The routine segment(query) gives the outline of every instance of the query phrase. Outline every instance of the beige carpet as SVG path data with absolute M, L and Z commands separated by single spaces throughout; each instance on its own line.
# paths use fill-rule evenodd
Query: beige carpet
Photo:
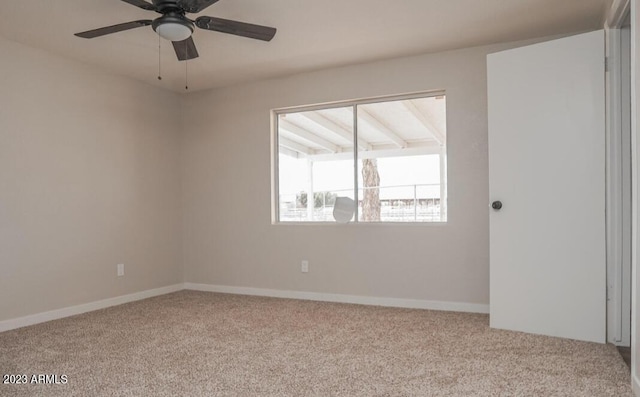
M 487 315 L 387 308 L 182 291 L 176 293 L 12 331 L 0 333 L 0 373 L 5 374 L 44 374 L 67 375 L 67 384 L 0 385 L 0 396 L 590 396 L 631 396 L 629 371 L 613 346 L 573 341 L 490 329 Z

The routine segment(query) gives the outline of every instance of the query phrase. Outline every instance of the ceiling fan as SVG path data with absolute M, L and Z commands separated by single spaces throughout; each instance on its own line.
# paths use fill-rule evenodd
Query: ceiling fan
M 150 25 L 159 36 L 172 42 L 177 56 L 180 61 L 192 59 L 199 56 L 192 37 L 194 26 L 203 29 L 231 34 L 265 41 L 269 41 L 274 37 L 276 32 L 275 28 L 219 18 L 205 16 L 201 16 L 193 20 L 186 17 L 186 13 L 198 13 L 217 2 L 219 0 L 154 0 L 150 2 L 143 0 L 120 0 L 122 1 L 148 11 L 154 11 L 163 15 L 153 20 L 139 20 L 91 30 L 75 34 L 76 36 L 89 39 L 127 30 Z

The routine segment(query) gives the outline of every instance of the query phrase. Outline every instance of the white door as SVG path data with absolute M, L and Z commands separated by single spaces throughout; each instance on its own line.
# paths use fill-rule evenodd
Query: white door
M 490 327 L 604 343 L 606 335 L 605 178 L 604 31 L 597 31 L 488 55 L 489 156 L 490 200 L 503 202 L 500 210 L 490 209 Z

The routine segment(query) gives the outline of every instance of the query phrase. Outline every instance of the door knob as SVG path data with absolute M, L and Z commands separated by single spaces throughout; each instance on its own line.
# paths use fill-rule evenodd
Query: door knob
M 491 207 L 495 210 L 500 210 L 502 208 L 502 204 L 501 201 L 494 201 L 493 203 L 492 201 Z

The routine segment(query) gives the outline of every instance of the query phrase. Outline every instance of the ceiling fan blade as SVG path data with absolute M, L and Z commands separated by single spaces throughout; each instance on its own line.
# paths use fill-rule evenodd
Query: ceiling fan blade
M 76 36 L 89 39 L 126 30 L 132 29 L 145 26 L 151 25 L 152 21 L 150 20 L 139 20 L 115 25 L 96 29 L 75 34 Z
M 209 30 L 221 32 L 266 41 L 270 41 L 275 36 L 276 30 L 275 28 L 236 21 L 219 18 L 203 16 L 196 19 L 196 24 L 199 28 Z
M 192 37 L 190 37 L 184 40 L 176 42 L 176 41 L 172 42 L 176 54 L 179 61 L 183 61 L 193 59 L 198 57 L 199 55 Z
M 192 13 L 197 13 L 212 5 L 219 0 L 178 0 L 178 4 L 185 12 Z
M 141 8 L 145 10 L 156 11 L 156 6 L 143 0 L 120 0 L 122 1 L 135 6 Z

